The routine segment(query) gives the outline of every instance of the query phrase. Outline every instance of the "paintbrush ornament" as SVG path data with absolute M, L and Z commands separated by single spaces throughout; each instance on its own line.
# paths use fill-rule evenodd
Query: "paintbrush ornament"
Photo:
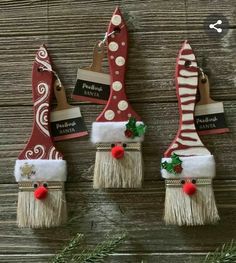
M 198 88 L 200 95 L 200 99 L 196 105 L 195 110 L 195 123 L 198 134 L 202 135 L 213 134 L 219 134 L 229 132 L 229 128 L 227 126 L 224 113 L 224 109 L 223 102 L 218 102 L 210 98 L 210 86 L 208 76 L 200 69 L 201 72 L 199 81 Z
M 194 122 L 194 111 L 198 82 L 198 69 L 196 59 L 192 49 L 188 42 L 185 41 L 179 52 L 176 63 L 176 91 L 178 100 L 179 112 L 180 116 L 178 132 L 174 140 L 168 149 L 164 154 L 164 158 L 162 158 L 161 169 L 162 176 L 165 180 L 166 187 L 165 206 L 165 210 L 164 219 L 167 224 L 186 225 L 200 225 L 217 222 L 219 218 L 212 187 L 212 180 L 215 176 L 215 162 L 214 157 L 204 145 L 197 134 Z
M 54 92 L 57 102 L 57 106 L 51 112 L 50 118 L 51 126 L 51 130 L 54 141 L 58 141 L 70 139 L 77 138 L 88 135 L 87 129 L 83 120 L 79 106 L 71 106 L 67 101 L 65 90 L 57 74 L 55 72 L 57 79 L 54 83 Z
M 141 143 L 143 140 L 146 127 L 137 113 L 131 107 L 127 99 L 125 91 L 125 74 L 127 62 L 128 40 L 128 35 L 126 25 L 118 7 L 113 14 L 106 34 L 108 51 L 107 52 L 111 78 L 110 95 L 109 99 L 103 111 L 92 125 L 92 134 L 91 138 L 92 142 L 96 144 L 97 149 L 94 173 L 94 180 L 93 184 L 94 188 L 130 188 L 141 187 L 142 183 L 143 171 L 142 164 Z
M 73 91 L 72 98 L 76 100 L 95 103 L 100 104 L 106 104 L 109 97 L 110 91 L 110 78 L 109 74 L 103 73 L 102 70 L 102 63 L 104 56 L 104 52 L 105 46 L 99 42 L 97 42 L 94 47 L 92 64 L 88 68 L 78 69 L 77 74 L 77 78 L 74 90 Z
M 34 119 L 32 131 L 31 135 L 26 146 L 19 155 L 15 165 L 15 169 L 14 174 L 19 186 L 17 214 L 18 227 L 45 228 L 57 226 L 65 222 L 67 217 L 65 196 L 64 189 L 64 184 L 67 174 L 66 163 L 63 159 L 63 155 L 55 148 L 50 132 L 49 123 L 49 118 L 50 104 L 53 93 L 53 76 L 50 57 L 45 47 L 41 46 L 37 52 L 33 65 L 32 74 L 32 87 L 33 99 Z

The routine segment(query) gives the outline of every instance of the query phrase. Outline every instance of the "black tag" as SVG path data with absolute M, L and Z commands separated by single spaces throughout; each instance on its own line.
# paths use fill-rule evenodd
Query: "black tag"
M 51 122 L 51 131 L 55 141 L 63 140 L 68 139 L 84 136 L 88 134 L 87 129 L 84 122 L 82 117 L 78 117 L 74 118 Z
M 77 79 L 77 80 L 73 93 L 72 97 L 76 99 L 77 99 L 85 101 L 90 101 L 101 104 L 106 104 L 110 94 L 110 85 L 98 83 L 93 82 L 85 80 Z
M 220 113 L 217 113 L 205 115 L 195 116 L 195 123 L 197 131 L 218 130 L 222 130 L 222 134 L 223 132 L 227 132 L 228 130 L 225 118 L 224 112 Z

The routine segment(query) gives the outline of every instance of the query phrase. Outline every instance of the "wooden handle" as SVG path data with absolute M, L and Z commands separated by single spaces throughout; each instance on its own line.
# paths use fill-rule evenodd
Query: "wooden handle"
M 57 108 L 56 106 L 55 111 L 60 110 L 62 110 L 67 109 L 71 107 L 72 106 L 68 104 L 66 96 L 65 90 L 63 86 L 64 85 L 59 85 L 59 81 L 57 80 L 55 80 L 54 85 L 54 92 L 57 102 Z
M 89 68 L 90 71 L 101 72 L 102 72 L 102 63 L 104 56 L 104 52 L 105 48 L 104 44 L 99 45 L 100 42 L 97 42 L 94 47 L 93 52 L 93 59 L 92 63 Z
M 203 77 L 201 73 L 199 77 L 198 87 L 200 95 L 200 99 L 197 105 L 201 105 L 208 104 L 216 102 L 215 101 L 211 99 L 210 94 L 210 88 L 208 76 L 205 73 Z
M 51 61 L 47 51 L 45 47 L 41 46 L 36 54 L 35 60 L 33 64 L 32 77 L 32 88 L 34 107 L 34 120 L 32 132 L 27 144 L 21 153 L 19 154 L 18 159 L 62 159 L 63 155 L 57 151 L 51 138 L 49 120 L 50 122 L 50 105 L 53 92 L 52 81 L 53 83 L 53 74 L 51 71 Z M 41 70 L 46 67 L 48 70 Z

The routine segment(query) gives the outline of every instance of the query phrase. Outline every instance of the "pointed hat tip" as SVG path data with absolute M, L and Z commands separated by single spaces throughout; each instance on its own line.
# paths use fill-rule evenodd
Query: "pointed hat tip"
M 114 13 L 115 14 L 121 14 L 121 10 L 120 10 L 119 6 L 116 6 Z

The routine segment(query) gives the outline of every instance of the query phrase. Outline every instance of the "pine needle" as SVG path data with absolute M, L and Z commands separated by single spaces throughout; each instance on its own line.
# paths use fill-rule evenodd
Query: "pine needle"
M 83 250 L 81 254 L 80 255 L 76 255 L 73 257 L 71 262 L 76 263 L 99 263 L 104 262 L 104 258 L 108 256 L 111 253 L 124 241 L 126 237 L 126 233 L 125 232 L 121 234 L 114 235 L 111 237 L 108 236 L 106 240 L 99 244 L 92 250 Z
M 61 252 L 54 256 L 50 262 L 53 263 L 65 263 L 69 262 L 68 260 L 73 257 L 73 254 L 80 244 L 85 235 L 78 233 L 75 237 L 70 240 L 67 246 L 63 248 Z
M 204 261 L 204 263 L 235 263 L 236 261 L 236 244 L 234 240 L 233 240 L 230 242 L 225 244 L 221 247 L 217 248 L 214 252 L 208 253 Z

